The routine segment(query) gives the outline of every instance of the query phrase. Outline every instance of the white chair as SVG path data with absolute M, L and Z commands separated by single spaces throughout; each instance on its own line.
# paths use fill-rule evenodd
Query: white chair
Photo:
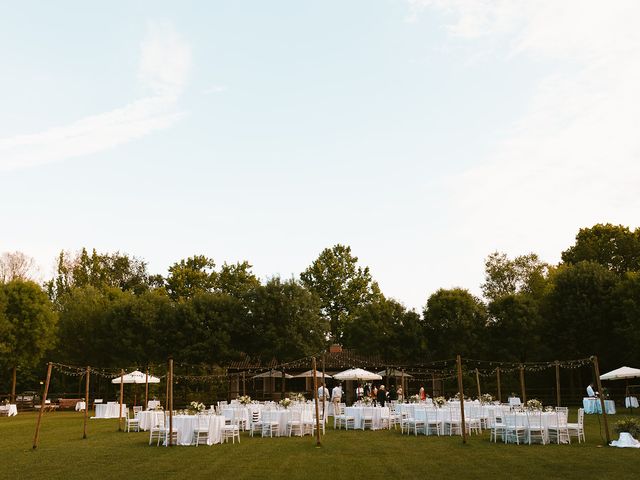
M 505 429 L 505 425 L 502 420 L 498 421 L 494 410 L 489 410 L 488 415 L 488 425 L 487 425 L 490 430 L 490 441 L 494 440 L 494 443 L 497 443 L 497 437 L 499 433 L 504 442 Z
M 504 443 L 510 443 L 512 442 L 518 444 L 523 443 L 527 440 L 526 415 L 510 414 L 505 416 L 504 437 Z
M 268 433 L 269 437 L 273 437 L 274 431 L 277 437 L 279 433 L 279 424 L 276 411 L 267 409 L 262 411 L 262 418 L 261 422 L 262 428 L 261 436 L 265 437 Z
M 369 407 L 364 407 L 363 410 L 361 422 L 361 426 L 362 430 L 365 430 L 368 425 L 369 429 L 373 429 L 373 408 Z
M 543 445 L 547 443 L 547 438 L 548 432 L 543 423 L 542 418 L 542 412 L 538 411 L 539 412 L 527 412 L 527 425 L 528 443 L 531 445 L 534 439 L 540 439 L 540 441 Z
M 584 409 L 580 408 L 578 411 L 578 423 L 568 423 L 567 425 L 569 436 L 573 435 L 577 437 L 579 444 L 582 440 L 586 442 L 584 430 Z
M 338 406 L 334 406 L 334 409 L 338 408 L 338 412 L 336 415 L 334 411 L 334 430 L 336 427 L 336 425 L 339 430 L 343 424 L 346 430 L 348 430 L 350 424 L 353 430 L 355 427 L 355 417 L 353 416 L 346 415 L 345 410 L 346 412 L 346 405 L 341 402 Z
M 414 435 L 417 436 L 419 430 L 426 434 L 426 419 L 427 417 L 426 410 L 421 408 L 419 409 L 415 409 L 414 416 L 407 419 L 409 433 L 413 426 Z
M 260 411 L 256 410 L 252 410 L 250 418 L 250 436 L 254 437 L 254 433 L 259 432 L 262 436 L 262 423 L 260 417 Z
M 302 415 L 299 409 L 293 409 L 290 413 L 290 419 L 288 420 L 286 425 L 287 429 L 287 436 L 291 437 L 295 429 L 297 436 L 303 436 L 303 428 Z
M 462 424 L 461 413 L 459 409 L 454 407 L 449 407 L 449 417 L 444 420 L 443 423 L 444 433 L 448 433 L 450 436 L 455 434 L 458 435 L 462 435 Z M 468 423 L 467 426 L 468 429 Z
M 224 425 L 222 428 L 222 441 L 226 443 L 228 439 L 232 439 L 232 443 L 235 443 L 235 439 L 237 438 L 240 444 L 240 431 L 238 425 L 231 424 L 229 425 Z
M 204 444 L 208 444 L 210 436 L 209 424 L 209 420 L 208 415 L 204 414 L 197 414 L 197 425 L 193 433 L 193 438 L 192 443 L 197 447 L 204 440 Z
M 154 422 L 150 427 L 150 434 L 149 445 L 152 445 L 153 440 L 157 440 L 157 447 L 160 443 L 165 437 L 164 420 L 164 415 L 157 415 L 157 422 Z
M 136 415 L 143 410 L 143 407 L 141 406 L 135 406 L 134 405 L 133 410 L 134 415 Z
M 127 433 L 131 432 L 132 430 L 138 432 L 140 431 L 140 421 L 138 416 L 136 416 L 134 412 L 130 412 L 127 407 L 125 414 L 126 428 Z
M 439 409 L 435 408 L 436 409 L 431 409 L 427 410 L 426 427 L 426 434 L 429 435 L 434 431 L 437 436 L 440 436 L 443 428 L 443 423 L 439 416 Z
M 165 413 L 164 419 L 163 438 L 163 442 L 165 446 L 169 446 L 169 439 L 172 445 L 177 445 L 178 439 L 178 433 L 174 426 L 170 433 L 170 427 L 169 414 Z M 173 416 L 177 413 L 173 412 Z
M 554 438 L 557 443 L 571 443 L 568 427 L 568 407 L 556 407 L 556 415 L 552 418 L 550 423 L 548 426 L 548 437 L 550 443 Z

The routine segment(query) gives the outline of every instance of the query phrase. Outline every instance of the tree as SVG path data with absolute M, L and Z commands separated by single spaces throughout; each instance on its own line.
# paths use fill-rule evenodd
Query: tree
M 61 297 L 75 287 L 92 286 L 99 289 L 117 288 L 123 291 L 130 291 L 136 294 L 141 294 L 150 288 L 153 280 L 147 271 L 147 264 L 142 260 L 119 252 L 99 254 L 94 248 L 90 256 L 84 247 L 79 253 L 73 254 L 61 251 L 58 258 L 58 265 L 55 278 L 46 283 L 49 296 L 57 302 Z
M 196 255 L 173 264 L 169 269 L 169 274 L 166 280 L 166 286 L 169 296 L 176 301 L 183 301 L 192 297 L 198 293 L 213 291 L 216 285 L 217 275 L 214 269 L 215 265 L 214 260 L 202 255 Z
M 15 251 L 17 252 L 4 252 L 0 257 L 0 283 L 6 283 L 15 280 L 30 280 L 36 267 L 35 260 L 21 252 Z
M 349 320 L 351 314 L 359 307 L 371 301 L 380 295 L 377 283 L 373 282 L 368 267 L 357 267 L 358 258 L 352 255 L 350 247 L 338 244 L 331 248 L 324 249 L 319 256 L 301 275 L 302 284 L 320 298 L 322 311 L 330 323 L 330 331 L 333 341 L 338 342 L 342 339 L 344 326 Z
M 518 294 L 504 295 L 489 304 L 488 309 L 492 319 L 489 325 L 487 342 L 490 349 L 495 358 L 506 361 L 528 362 L 532 360 L 541 349 L 540 333 L 542 326 L 542 320 L 539 310 L 538 302 L 528 294 Z
M 528 293 L 540 297 L 544 288 L 546 277 L 550 267 L 540 260 L 536 254 L 532 253 L 515 257 L 512 261 L 505 253 L 495 252 L 488 256 L 485 262 L 485 281 L 481 286 L 484 297 L 490 301 L 498 299 L 503 296 L 521 293 Z
M 564 357 L 574 358 L 587 357 L 593 354 L 606 358 L 618 348 L 612 336 L 612 295 L 619 279 L 617 275 L 598 263 L 582 261 L 574 265 L 562 265 L 551 278 L 552 286 L 542 306 L 545 320 L 544 331 L 545 336 L 543 340 L 551 346 L 553 352 L 561 352 Z
M 582 261 L 588 261 L 595 262 L 616 273 L 621 274 L 628 271 L 640 271 L 640 228 L 632 232 L 628 227 L 620 225 L 604 224 L 597 224 L 592 227 L 580 229 L 577 235 L 575 244 L 562 253 L 562 260 L 568 264 L 576 264 Z
M 422 320 L 416 312 L 407 310 L 403 305 L 392 299 L 379 298 L 358 308 L 354 313 L 352 320 L 345 325 L 344 332 L 344 343 L 346 347 L 351 348 L 362 354 L 381 354 L 386 360 L 401 360 L 409 362 L 416 362 L 426 354 L 427 344 Z
M 430 296 L 423 312 L 423 316 L 432 358 L 445 359 L 458 354 L 477 358 L 485 350 L 483 341 L 487 319 L 486 308 L 480 300 L 464 289 L 456 288 L 451 290 L 441 289 Z
M 240 298 L 259 286 L 260 282 L 251 270 L 252 266 L 246 261 L 230 265 L 225 262 L 216 276 L 215 287 L 216 291 L 228 294 L 235 297 Z
M 13 280 L 0 287 L 3 291 L 4 305 L 4 317 L 3 326 L 4 334 L 0 339 L 0 351 L 4 352 L 3 358 L 5 365 L 13 370 L 12 390 L 11 397 L 15 400 L 16 372 L 18 368 L 33 368 L 40 362 L 46 351 L 52 348 L 55 340 L 57 317 L 47 296 L 40 286 L 31 281 Z
M 613 292 L 612 305 L 613 328 L 615 337 L 614 341 L 616 346 L 614 359 L 617 360 L 617 364 L 626 365 L 640 363 L 640 352 L 638 348 L 640 344 L 640 272 L 631 272 L 624 275 L 623 279 L 617 284 Z

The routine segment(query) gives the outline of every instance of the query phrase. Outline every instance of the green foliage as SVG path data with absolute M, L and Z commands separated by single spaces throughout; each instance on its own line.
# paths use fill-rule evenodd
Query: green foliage
M 503 296 L 519 293 L 527 293 L 537 296 L 541 295 L 544 287 L 549 266 L 541 261 L 535 253 L 518 256 L 511 260 L 504 253 L 494 252 L 488 256 L 485 262 L 485 281 L 481 286 L 484 297 L 491 301 L 496 300 Z
M 584 261 L 595 262 L 618 274 L 629 271 L 640 271 L 640 228 L 632 232 L 628 227 L 620 225 L 615 226 L 611 224 L 597 224 L 590 228 L 582 228 L 577 235 L 575 244 L 562 253 L 562 259 L 565 263 L 574 264 Z
M 3 306 L 3 312 L 0 312 L 0 330 L 3 334 L 0 338 L 0 351 L 3 352 L 2 361 L 6 367 L 32 368 L 40 362 L 46 352 L 53 347 L 56 339 L 56 327 L 58 317 L 45 293 L 40 286 L 30 281 L 14 280 L 0 286 L 0 306 Z
M 625 432 L 629 433 L 633 437 L 637 439 L 640 438 L 640 420 L 636 418 L 632 417 L 626 417 L 616 422 L 614 426 L 614 431 L 618 434 Z
M 372 302 L 362 306 L 355 311 L 352 320 L 344 326 L 344 343 L 362 354 L 378 354 L 390 360 L 397 360 L 414 361 L 425 356 L 427 349 L 423 323 L 419 315 L 413 311 L 409 311 L 397 301 L 383 298 L 379 298 Z
M 429 297 L 423 315 L 432 358 L 448 358 L 457 353 L 468 356 L 476 356 L 484 350 L 484 340 L 487 322 L 487 311 L 482 301 L 471 294 L 466 290 L 457 288 L 449 290 L 441 289 Z
M 202 255 L 195 255 L 195 256 L 184 259 L 172 265 L 169 269 L 169 274 L 166 280 L 166 286 L 169 296 L 176 301 L 183 301 L 192 297 L 199 293 L 212 291 L 216 285 L 216 281 L 217 275 L 214 269 L 215 265 L 214 261 Z
M 352 255 L 350 247 L 338 244 L 321 252 L 319 256 L 301 275 L 302 284 L 320 298 L 322 311 L 330 323 L 330 333 L 334 342 L 341 341 L 344 328 L 352 313 L 359 307 L 371 301 L 380 295 L 379 289 L 376 283 L 372 281 L 368 267 L 357 267 L 358 258 Z

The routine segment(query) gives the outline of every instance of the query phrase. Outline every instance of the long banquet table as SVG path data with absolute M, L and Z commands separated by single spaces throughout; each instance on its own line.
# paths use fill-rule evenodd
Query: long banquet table
M 376 430 L 381 428 L 381 421 L 382 417 L 389 417 L 389 407 L 375 407 L 354 406 L 345 408 L 345 415 L 354 417 L 354 424 L 356 429 L 363 429 L 363 422 L 365 417 L 371 417 L 372 420 L 371 429 Z
M 106 404 L 95 404 L 95 416 L 91 417 L 96 419 L 111 418 L 120 418 L 120 404 L 116 402 L 109 402 Z M 122 404 L 122 416 L 124 417 L 126 414 L 126 404 Z
M 159 424 L 160 420 L 165 414 L 165 412 L 161 410 L 151 410 L 147 411 L 141 411 L 136 413 L 137 418 L 138 418 L 141 430 L 146 431 Z

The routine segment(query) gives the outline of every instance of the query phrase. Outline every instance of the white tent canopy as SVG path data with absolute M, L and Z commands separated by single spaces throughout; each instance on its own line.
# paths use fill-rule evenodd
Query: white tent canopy
M 114 384 L 120 384 L 122 379 L 122 383 L 129 384 L 143 384 L 147 383 L 147 374 L 137 370 L 130 373 L 125 374 L 122 378 L 119 376 L 113 379 L 112 382 Z M 160 378 L 148 374 L 148 383 L 160 383 Z
M 297 378 L 313 378 L 313 370 L 310 370 L 295 376 Z M 318 378 L 322 378 L 323 376 L 322 372 L 320 371 L 316 371 L 316 375 Z M 324 377 L 327 378 L 332 378 L 332 376 L 325 373 Z
M 284 372 L 275 370 L 271 370 L 257 375 L 251 378 L 282 378 Z M 293 378 L 293 376 L 288 374 L 284 374 L 285 378 L 289 379 Z
M 620 380 L 632 378 L 640 378 L 640 369 L 631 368 L 624 366 L 619 368 L 612 371 L 606 373 L 600 376 L 600 380 Z
M 381 371 L 376 373 L 379 375 L 392 377 L 405 378 L 412 378 L 412 375 L 406 373 L 396 369 L 389 369 L 388 371 L 386 370 Z
M 360 380 L 364 381 L 377 380 L 382 380 L 382 376 L 373 372 L 368 371 L 360 368 L 351 368 L 353 369 L 346 370 L 333 375 L 333 378 L 337 380 Z

